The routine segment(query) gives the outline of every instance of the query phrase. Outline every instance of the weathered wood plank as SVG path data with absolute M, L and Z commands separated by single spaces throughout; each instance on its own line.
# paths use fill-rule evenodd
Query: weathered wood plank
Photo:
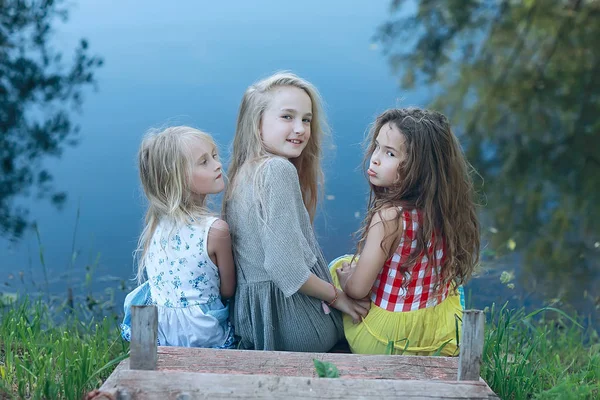
M 95 400 L 132 400 L 129 390 L 121 385 L 121 378 L 124 371 L 130 371 L 129 364 L 129 358 L 121 362 L 115 369 L 99 389 L 97 393 L 90 399 Z
M 499 399 L 491 391 L 484 382 L 390 380 L 332 379 L 297 377 L 283 377 L 260 375 L 207 374 L 176 371 L 146 371 L 122 369 L 119 372 L 118 386 L 109 386 L 105 383 L 101 389 L 106 391 L 118 389 L 119 393 L 126 392 L 131 400 L 142 399 L 185 399 L 189 398 L 232 399 L 246 398 L 261 399 L 295 399 L 299 398 L 318 399 L 393 399 L 399 398 L 415 400 L 420 399 Z
M 317 377 L 313 359 L 335 363 L 342 378 L 380 379 L 457 380 L 458 358 L 445 357 L 397 356 L 364 355 L 328 353 L 302 353 L 286 352 L 202 349 L 198 348 L 166 347 L 158 346 L 158 355 L 157 370 L 167 371 L 172 370 L 191 372 L 230 374 L 253 374 L 306 377 Z
M 463 329 L 461 338 L 459 359 L 458 376 L 458 381 L 475 381 L 480 379 L 480 371 L 483 358 L 485 314 L 480 310 L 465 310 L 463 313 L 462 325 Z
M 157 308 L 154 306 L 132 306 L 131 313 L 131 334 L 130 357 L 130 368 L 142 370 L 151 370 L 155 369 L 157 361 L 157 333 L 158 325 Z
M 129 363 L 129 359 L 124 359 L 126 360 L 121 361 L 113 371 L 109 377 L 107 378 L 103 384 L 103 388 L 105 386 L 110 387 L 114 387 L 118 384 L 121 371 L 126 369 L 130 369 Z

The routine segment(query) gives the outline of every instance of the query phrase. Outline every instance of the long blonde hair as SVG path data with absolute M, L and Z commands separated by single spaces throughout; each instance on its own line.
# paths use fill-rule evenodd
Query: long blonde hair
M 275 88 L 283 86 L 292 86 L 300 89 L 307 93 L 312 104 L 311 136 L 306 147 L 300 156 L 290 160 L 297 169 L 304 204 L 312 221 L 315 215 L 319 196 L 319 191 L 323 183 L 323 175 L 321 167 L 321 148 L 323 139 L 329 132 L 328 127 L 322 107 L 322 101 L 318 90 L 310 83 L 294 74 L 283 71 L 272 75 L 251 85 L 244 94 L 239 110 L 230 164 L 228 170 L 230 182 L 223 199 L 223 215 L 227 210 L 227 203 L 231 197 L 236 185 L 241 183 L 237 179 L 243 166 L 247 163 L 257 163 L 266 160 L 269 156 L 261 138 L 260 130 L 262 117 L 269 105 L 272 97 L 272 92 Z M 255 172 L 253 180 L 260 179 L 260 174 Z
M 452 132 L 447 118 L 439 112 L 415 108 L 389 109 L 377 117 L 370 130 L 364 165 L 368 168 L 368 162 L 376 147 L 376 137 L 381 128 L 388 123 L 394 126 L 406 137 L 407 158 L 398 167 L 398 183 L 387 189 L 371 185 L 368 211 L 359 234 L 358 255 L 363 249 L 371 221 L 374 215 L 389 207 L 402 207 L 406 210 L 416 209 L 422 211 L 422 218 L 417 235 L 417 248 L 413 250 L 401 272 L 405 275 L 426 248 L 428 241 L 434 238 L 433 249 L 444 249 L 445 255 L 441 271 L 441 279 L 435 286 L 436 290 L 442 291 L 450 281 L 459 285 L 464 284 L 471 276 L 478 263 L 480 244 L 479 226 L 474 199 L 474 189 L 470 174 L 474 170 L 465 158 L 457 138 Z M 389 248 L 388 258 L 397 250 L 393 247 L 394 235 L 389 234 L 384 238 L 381 248 Z M 383 221 L 384 225 L 392 223 L 394 228 L 400 227 L 402 214 L 398 213 L 396 221 Z
M 145 255 L 155 230 L 160 220 L 166 218 L 175 225 L 207 216 L 212 215 L 206 206 L 206 196 L 199 197 L 192 193 L 190 185 L 191 179 L 192 161 L 188 150 L 190 142 L 195 139 L 204 141 L 216 147 L 215 143 L 211 136 L 199 130 L 186 126 L 176 126 L 161 130 L 150 130 L 143 139 L 138 154 L 139 175 L 144 193 L 148 200 L 148 207 L 145 218 L 145 224 L 139 239 L 136 254 L 138 268 L 137 275 L 138 282 L 144 281 L 145 261 Z

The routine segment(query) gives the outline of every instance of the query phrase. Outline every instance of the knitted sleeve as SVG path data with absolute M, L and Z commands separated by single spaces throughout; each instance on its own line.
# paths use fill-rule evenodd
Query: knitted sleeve
M 302 213 L 307 213 L 302 198 L 298 175 L 295 167 L 287 160 L 279 157 L 268 160 L 264 166 L 261 188 L 260 210 L 262 221 L 261 235 L 265 258 L 265 269 L 277 287 L 288 297 L 296 293 L 309 277 L 310 273 L 310 268 L 317 260 L 315 255 L 310 252 L 310 247 L 302 229 Z

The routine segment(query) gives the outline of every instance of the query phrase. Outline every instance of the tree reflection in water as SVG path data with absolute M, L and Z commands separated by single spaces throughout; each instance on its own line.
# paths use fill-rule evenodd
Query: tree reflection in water
M 376 35 L 403 87 L 427 86 L 435 95 L 430 106 L 448 115 L 461 139 L 469 159 L 484 178 L 486 234 L 490 249 L 500 256 L 516 247 L 520 264 L 519 285 L 527 292 L 541 287 L 547 299 L 558 298 L 577 305 L 584 312 L 599 308 L 600 216 L 600 50 L 596 40 L 600 35 L 600 1 L 580 0 L 561 1 L 535 0 L 519 2 L 493 0 L 436 2 L 429 0 L 409 1 L 393 0 L 391 19 L 380 27 Z
M 67 21 L 68 15 L 64 1 L 36 0 L 32 1 L 10 0 L 0 0 L 0 233 L 17 239 L 29 224 L 28 210 L 16 205 L 16 200 L 20 197 L 34 194 L 38 197 L 46 198 L 59 207 L 65 200 L 66 194 L 57 190 L 53 186 L 51 173 L 43 167 L 42 161 L 49 156 L 59 157 L 65 147 L 76 145 L 78 137 L 78 128 L 71 123 L 69 115 L 70 110 L 78 110 L 82 102 L 82 90 L 87 86 L 95 84 L 94 73 L 102 64 L 102 59 L 89 54 L 87 42 L 83 39 L 78 44 L 71 62 L 65 63 L 60 52 L 56 51 L 49 42 L 53 34 L 52 26 L 56 21 Z

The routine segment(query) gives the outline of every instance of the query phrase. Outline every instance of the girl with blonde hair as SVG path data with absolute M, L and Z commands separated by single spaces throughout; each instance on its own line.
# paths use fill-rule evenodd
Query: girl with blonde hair
M 246 349 L 321 352 L 330 350 L 343 335 L 340 309 L 356 321 L 367 314 L 368 305 L 351 299 L 333 286 L 326 262 L 317 243 L 312 225 L 317 206 L 319 190 L 323 180 L 321 168 L 321 145 L 326 127 L 319 94 L 313 85 L 291 73 L 281 72 L 255 83 L 246 90 L 240 106 L 229 173 L 230 184 L 225 194 L 223 212 L 231 230 L 238 281 L 235 299 L 234 320 L 241 347 Z
M 366 154 L 366 173 L 371 189 L 370 201 L 358 244 L 357 255 L 344 257 L 332 262 L 332 273 L 338 286 L 349 296 L 355 298 L 371 297 L 372 305 L 369 314 L 360 324 L 355 325 L 349 320 L 344 320 L 345 334 L 352 352 L 371 354 L 398 354 L 429 355 L 436 353 L 449 356 L 458 354 L 458 337 L 463 306 L 457 289 L 470 278 L 478 262 L 480 244 L 478 223 L 470 167 L 452 130 L 446 117 L 438 112 L 416 108 L 389 109 L 378 116 L 370 131 L 368 148 Z M 359 254 L 358 262 L 351 262 Z
M 130 306 L 134 304 L 155 304 L 158 309 L 158 340 L 160 345 L 167 346 L 229 348 L 234 345 L 233 329 L 229 321 L 229 310 L 222 300 L 233 296 L 235 288 L 235 274 L 228 226 L 223 220 L 216 218 L 206 205 L 207 196 L 221 192 L 225 186 L 216 144 L 210 135 L 196 129 L 185 126 L 176 126 L 157 132 L 151 130 L 142 141 L 138 155 L 139 173 L 143 189 L 148 201 L 145 227 L 140 237 L 138 249 L 138 282 L 144 281 L 146 274 L 148 280 L 127 296 L 125 303 L 125 320 L 122 326 L 122 333 L 125 339 L 130 339 Z

